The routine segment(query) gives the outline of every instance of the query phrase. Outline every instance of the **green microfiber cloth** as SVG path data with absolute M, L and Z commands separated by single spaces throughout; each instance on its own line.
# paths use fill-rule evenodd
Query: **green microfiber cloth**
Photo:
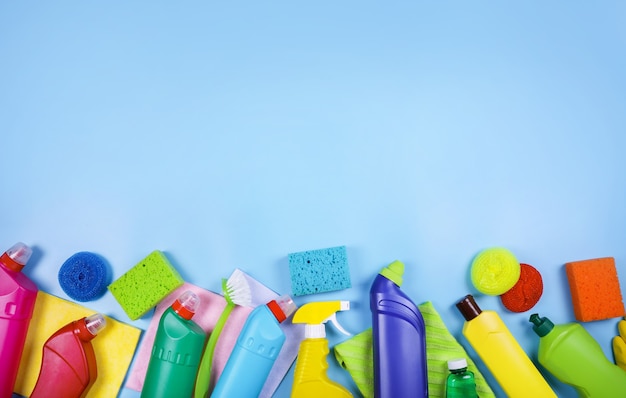
M 474 373 L 478 395 L 482 398 L 495 398 L 495 395 L 474 363 L 465 350 L 448 330 L 443 321 L 431 302 L 426 302 L 418 306 L 425 322 L 426 332 L 426 344 L 429 396 L 436 398 L 445 398 L 445 384 L 448 373 L 447 361 L 453 359 L 466 358 L 468 365 L 468 369 Z M 374 398 L 373 356 L 372 329 L 369 328 L 358 335 L 335 346 L 334 351 L 335 356 L 340 365 L 350 373 L 358 388 L 365 398 Z

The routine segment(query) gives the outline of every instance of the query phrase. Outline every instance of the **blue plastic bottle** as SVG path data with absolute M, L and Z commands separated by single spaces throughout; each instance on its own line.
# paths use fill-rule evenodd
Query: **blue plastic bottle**
M 257 307 L 251 312 L 246 321 L 228 360 L 211 396 L 213 398 L 258 397 L 284 343 L 286 338 L 279 324 L 289 317 L 297 308 L 290 296 L 282 296 L 276 300 L 272 300 L 268 304 Z
M 372 312 L 373 330 L 374 376 L 374 396 L 378 398 L 428 397 L 428 386 L 426 356 L 425 325 L 422 315 L 413 301 L 400 290 L 405 265 L 399 261 L 395 261 L 380 272 L 375 279 L 370 291 L 370 307 Z

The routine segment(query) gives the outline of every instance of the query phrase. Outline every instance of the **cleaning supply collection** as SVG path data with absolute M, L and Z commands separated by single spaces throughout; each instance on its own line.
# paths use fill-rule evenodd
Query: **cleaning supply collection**
M 606 357 L 598 344 L 581 322 L 625 316 L 613 257 L 567 263 L 566 270 L 577 321 L 559 326 L 535 313 L 527 317 L 538 337 L 536 358 L 524 351 L 495 309 L 481 309 L 474 295 L 500 296 L 504 309 L 516 314 L 528 311 L 538 303 L 544 290 L 539 268 L 519 262 L 513 253 L 502 247 L 482 249 L 469 266 L 474 293 L 450 292 L 450 305 L 465 322 L 457 341 L 429 301 L 418 305 L 402 288 L 404 279 L 414 271 L 397 260 L 390 263 L 372 278 L 369 295 L 372 328 L 348 332 L 339 323 L 337 314 L 351 309 L 350 301 L 308 299 L 297 305 L 292 297 L 343 290 L 351 287 L 346 246 L 332 248 L 289 254 L 292 294 L 266 295 L 244 272 L 235 272 L 228 280 L 222 279 L 222 296 L 189 285 L 163 252 L 156 250 L 109 284 L 108 290 L 131 320 L 139 319 L 157 305 L 158 323 L 155 334 L 142 343 L 150 345 L 148 365 L 140 374 L 140 382 L 126 385 L 141 392 L 141 397 L 250 397 L 269 396 L 294 365 L 291 397 L 352 397 L 351 390 L 328 375 L 329 362 L 335 359 L 349 373 L 362 396 L 379 398 L 428 397 L 495 397 L 493 392 L 473 359 L 484 365 L 508 397 L 555 397 L 554 382 L 573 386 L 581 397 L 601 398 L 622 396 L 626 390 L 626 320 L 619 321 L 620 333 L 613 342 L 616 364 Z M 38 345 L 32 345 L 42 315 L 33 309 L 49 299 L 22 271 L 33 253 L 29 246 L 17 242 L 0 257 L 0 354 L 3 370 L 0 374 L 0 398 L 10 398 L 14 390 L 25 396 L 87 397 L 99 395 L 95 386 L 100 367 L 108 369 L 110 353 L 91 344 L 114 348 L 111 340 L 120 323 L 97 313 L 72 321 L 53 325 L 55 332 Z M 59 280 L 77 301 L 99 298 L 108 272 L 104 260 L 82 251 L 61 267 Z M 325 325 L 330 321 L 345 336 L 344 341 L 330 348 Z M 35 384 L 26 390 L 20 376 L 26 367 L 40 370 Z M 23 352 L 42 352 L 34 362 L 21 361 Z M 133 353 L 138 339 L 130 339 L 126 350 Z M 269 381 L 278 379 L 268 391 L 264 389 Z M 206 320 L 209 310 L 214 314 L 209 324 Z M 543 377 L 549 373 L 557 379 Z

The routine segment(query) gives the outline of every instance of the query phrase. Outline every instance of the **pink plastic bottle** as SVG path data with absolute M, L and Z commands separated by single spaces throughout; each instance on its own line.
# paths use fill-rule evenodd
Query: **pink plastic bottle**
M 12 396 L 29 324 L 32 316 L 38 289 L 36 285 L 25 275 L 20 271 L 28 261 L 32 253 L 32 249 L 19 241 L 0 257 L 0 387 L 0 398 L 8 398 Z

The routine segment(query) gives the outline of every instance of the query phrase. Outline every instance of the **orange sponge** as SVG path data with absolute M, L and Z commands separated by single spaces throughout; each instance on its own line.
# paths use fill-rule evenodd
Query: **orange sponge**
M 607 319 L 617 317 L 623 317 L 625 313 L 617 272 L 615 266 L 615 261 L 613 257 L 607 257 L 566 263 L 565 267 L 570 289 L 575 318 L 579 321 L 584 322 Z

